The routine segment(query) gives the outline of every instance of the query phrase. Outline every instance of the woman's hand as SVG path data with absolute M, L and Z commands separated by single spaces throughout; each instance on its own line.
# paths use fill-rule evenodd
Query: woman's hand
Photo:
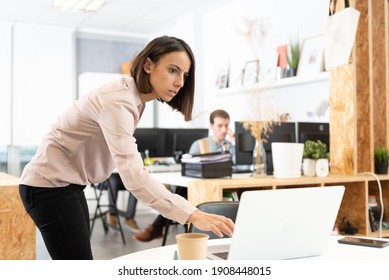
M 223 233 L 230 237 L 232 237 L 233 232 L 234 228 L 234 224 L 232 220 L 223 216 L 219 215 L 206 213 L 202 211 L 198 210 L 189 215 L 188 222 L 192 223 L 194 226 L 200 230 L 207 231 L 211 231 L 215 233 L 219 237 L 223 237 Z

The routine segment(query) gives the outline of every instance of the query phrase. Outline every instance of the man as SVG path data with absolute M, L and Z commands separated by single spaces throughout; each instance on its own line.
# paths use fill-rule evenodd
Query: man
M 235 163 L 235 147 L 233 143 L 234 141 L 234 132 L 229 128 L 230 118 L 229 114 L 223 110 L 219 109 L 212 112 L 210 116 L 210 128 L 212 132 L 212 135 L 206 138 L 196 140 L 191 146 L 189 152 L 191 154 L 198 154 L 206 152 L 223 152 L 227 149 L 231 154 L 233 163 Z M 163 234 L 163 227 L 167 224 L 167 219 L 161 215 L 158 215 L 154 222 L 150 225 L 146 227 L 143 231 L 136 233 L 133 237 L 139 241 L 148 242 L 157 238 L 161 238 Z M 175 186 L 172 186 L 172 191 L 185 197 L 187 196 L 187 189 Z M 201 148 L 205 146 L 207 147 L 207 151 L 206 151 Z M 226 140 L 228 134 L 230 140 Z M 206 143 L 206 145 L 202 144 Z

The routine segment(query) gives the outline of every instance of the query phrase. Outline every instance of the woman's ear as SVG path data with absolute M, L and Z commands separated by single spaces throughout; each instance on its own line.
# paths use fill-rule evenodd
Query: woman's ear
M 147 57 L 146 61 L 143 66 L 144 71 L 149 74 L 151 70 L 152 61 L 148 58 Z

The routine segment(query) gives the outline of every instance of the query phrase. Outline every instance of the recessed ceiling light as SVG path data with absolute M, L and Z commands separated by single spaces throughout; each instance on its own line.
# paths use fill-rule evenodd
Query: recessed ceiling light
M 67 10 L 73 12 L 81 11 L 82 12 L 94 12 L 101 8 L 103 4 L 107 1 L 101 0 L 56 0 L 50 5 L 53 7 L 58 8 L 62 10 Z

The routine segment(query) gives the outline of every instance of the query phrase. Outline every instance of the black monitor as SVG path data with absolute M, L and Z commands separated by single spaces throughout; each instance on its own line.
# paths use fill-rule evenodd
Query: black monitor
M 243 126 L 243 122 L 235 122 L 235 160 L 237 167 L 241 167 L 244 168 L 244 166 L 248 166 L 252 165 L 252 157 L 253 151 L 255 144 L 255 139 L 251 134 L 250 132 L 246 130 Z
M 208 137 L 208 129 L 202 128 L 189 128 L 187 129 L 167 129 L 166 155 L 171 156 L 175 158 L 176 162 L 179 162 L 182 154 L 188 153 L 191 146 L 194 141 L 204 138 Z
M 155 128 L 137 128 L 134 133 L 135 138 L 138 146 L 138 150 L 141 154 L 144 159 L 145 156 L 145 152 L 146 148 L 149 152 L 149 157 L 165 157 L 166 155 L 165 149 L 166 143 L 167 129 Z
M 297 124 L 298 138 L 298 142 L 300 143 L 304 143 L 308 140 L 316 141 L 319 140 L 327 145 L 327 149 L 329 153 L 330 149 L 329 132 L 329 123 L 304 122 L 298 122 Z
M 236 154 L 236 166 L 246 166 L 252 164 L 252 154 L 254 147 L 255 143 L 255 139 L 250 132 L 246 130 L 243 126 L 243 122 L 235 122 L 235 136 L 236 148 L 235 146 Z M 271 150 L 271 142 L 296 142 L 296 124 L 291 122 L 287 122 L 285 123 L 281 123 L 278 127 L 277 125 L 273 127 L 273 132 L 265 136 L 267 140 L 266 144 L 264 141 L 264 146 L 266 153 L 267 170 L 267 174 L 269 175 L 273 174 L 273 166 Z

